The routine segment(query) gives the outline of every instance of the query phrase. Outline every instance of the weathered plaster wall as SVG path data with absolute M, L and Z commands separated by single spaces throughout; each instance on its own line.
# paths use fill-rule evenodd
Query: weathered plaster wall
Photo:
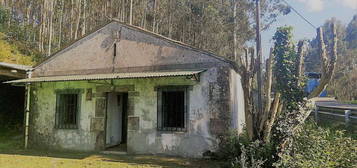
M 58 82 L 56 83 L 45 83 L 33 84 L 31 88 L 32 92 L 31 101 L 31 121 L 30 125 L 31 130 L 30 135 L 31 136 L 30 143 L 37 147 L 42 147 L 46 148 L 49 147 L 57 149 L 65 148 L 63 149 L 82 150 L 90 150 L 94 149 L 95 136 L 90 132 L 90 127 L 89 120 L 94 114 L 94 106 L 93 101 L 87 101 L 84 96 L 84 92 L 86 88 L 93 87 L 86 82 Z M 81 108 L 79 114 L 79 121 L 78 129 L 73 130 L 69 129 L 55 129 L 56 94 L 55 91 L 63 89 L 83 89 L 82 97 L 81 102 Z
M 237 129 L 237 130 L 240 134 L 243 130 L 245 125 L 244 97 L 242 96 L 244 95 L 243 90 L 241 83 L 241 76 L 236 72 L 233 70 L 231 70 L 230 84 L 231 92 L 231 102 L 232 106 L 231 110 L 232 116 L 232 128 Z
M 208 67 L 217 66 L 217 63 L 224 64 L 223 59 L 206 52 L 201 51 L 160 38 L 150 33 L 138 30 L 138 29 L 126 26 L 116 22 L 112 22 L 106 26 L 76 42 L 67 48 L 60 51 L 43 63 L 36 67 L 33 73 L 33 77 L 40 76 L 62 75 L 79 74 L 84 74 L 120 72 L 135 72 L 161 70 L 176 69 L 194 69 Z M 120 40 L 117 44 L 117 55 L 113 60 L 114 54 L 114 41 L 120 33 Z
M 229 80 L 231 72 L 228 67 L 220 67 L 216 68 L 212 68 L 202 73 L 200 82 L 190 80 L 185 77 L 156 78 L 140 79 L 114 80 L 113 86 L 84 82 L 56 82 L 37 84 L 33 85 L 32 97 L 31 130 L 31 142 L 35 145 L 47 146 L 52 148 L 78 150 L 102 150 L 104 147 L 104 121 L 103 116 L 98 115 L 98 108 L 105 92 L 118 91 L 128 91 L 129 95 L 128 112 L 129 117 L 128 130 L 128 139 L 127 143 L 129 153 L 145 154 L 149 153 L 156 154 L 160 153 L 171 155 L 177 155 L 189 157 L 200 157 L 202 153 L 208 150 L 215 150 L 217 146 L 217 136 L 221 134 L 230 127 L 231 105 Z M 165 132 L 157 131 L 157 93 L 154 87 L 166 85 L 189 85 L 193 87 L 189 92 L 189 107 L 188 114 L 189 120 L 187 132 Z M 60 89 L 71 89 L 73 88 L 83 89 L 82 100 L 81 104 L 79 128 L 76 130 L 68 130 L 54 129 L 55 117 L 55 105 L 56 101 L 55 90 Z M 85 89 L 92 88 L 95 96 L 92 100 L 85 100 Z M 132 86 L 132 88 L 125 90 L 128 86 Z

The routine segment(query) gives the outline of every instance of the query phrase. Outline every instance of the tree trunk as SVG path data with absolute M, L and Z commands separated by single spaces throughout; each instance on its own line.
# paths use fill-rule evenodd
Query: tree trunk
M 279 109 L 280 103 L 281 105 L 280 98 L 281 94 L 280 93 L 276 93 L 273 103 L 273 104 L 269 110 L 264 112 L 269 112 L 269 118 L 265 121 L 263 129 L 262 128 L 263 134 L 263 140 L 266 142 L 270 142 L 271 131 L 273 127 L 273 125 L 278 115 Z
M 129 24 L 132 25 L 133 23 L 133 0 L 130 0 L 130 11 Z
M 74 8 L 74 2 L 75 1 L 71 0 L 71 6 L 70 17 L 69 22 L 70 20 L 70 40 L 74 39 L 73 38 L 73 22 Z
M 296 62 L 296 71 L 297 69 L 296 75 L 298 78 L 298 85 L 300 84 L 301 78 L 303 74 L 303 69 L 305 54 L 305 41 L 299 41 L 298 46 L 298 56 Z
M 168 9 L 169 16 L 168 23 L 168 37 L 171 38 L 172 38 L 172 2 L 171 4 L 172 1 L 171 0 L 168 2 L 169 8 L 168 7 L 169 11 Z
M 271 110 L 271 97 L 272 79 L 272 70 L 273 52 L 273 48 L 271 48 L 270 51 L 270 55 L 266 62 L 265 82 L 264 88 L 265 87 L 264 91 L 265 105 L 263 114 L 260 117 L 260 124 L 259 131 L 260 133 L 264 132 L 265 126 L 267 126 L 266 122 L 269 120 L 273 120 L 271 118 L 273 113 Z M 270 127 L 269 129 L 271 129 Z M 280 95 L 279 96 L 280 98 Z
M 337 36 L 335 24 L 332 24 L 333 36 L 333 44 L 332 49 L 333 47 L 331 54 L 330 61 L 328 62 L 326 47 L 324 42 L 323 33 L 322 27 L 318 28 L 317 31 L 320 51 L 320 55 L 322 62 L 322 76 L 319 84 L 308 97 L 310 99 L 316 97 L 318 97 L 326 88 L 328 84 L 331 80 L 333 75 L 336 64 L 337 56 Z
M 83 0 L 83 6 L 84 4 L 83 9 L 83 20 L 82 31 L 81 35 L 84 36 L 86 33 L 86 13 L 87 1 L 85 0 Z
M 233 17 L 234 21 L 234 27 L 233 36 L 234 40 L 233 38 L 234 44 L 233 42 L 234 57 L 234 61 L 237 61 L 237 51 L 238 53 L 237 49 L 238 41 L 237 43 L 238 39 L 237 41 L 238 26 L 237 13 L 237 9 L 239 1 L 240 0 L 235 0 L 234 5 Z
M 62 0 L 61 3 L 61 9 L 59 23 L 59 31 L 58 44 L 58 48 L 61 49 L 62 35 L 62 27 L 63 21 L 64 5 L 64 0 Z
M 154 13 L 153 11 L 154 15 L 153 13 L 154 18 L 153 16 L 153 21 L 152 32 L 155 32 L 156 22 L 156 7 L 157 3 L 156 5 L 157 1 L 156 3 L 157 0 L 154 0 L 154 9 L 153 7 Z
M 244 96 L 245 112 L 245 116 L 246 128 L 249 138 L 252 139 L 254 138 L 254 132 L 253 113 L 253 106 L 252 87 L 252 82 L 254 75 L 254 69 L 253 67 L 255 63 L 254 58 L 254 49 L 250 49 L 251 58 L 250 64 L 245 63 L 247 66 L 241 68 L 243 90 Z M 248 49 L 245 49 L 245 57 L 248 58 L 249 53 Z
M 80 25 L 81 11 L 81 0 L 78 0 L 78 9 L 77 10 L 78 14 L 76 24 L 76 28 L 74 34 L 74 39 L 77 39 L 78 37 L 78 33 Z
M 48 47 L 48 52 L 47 56 L 50 56 L 51 55 L 52 43 L 53 25 L 53 22 L 52 24 L 53 18 L 53 11 L 54 13 L 53 8 L 54 4 L 53 0 L 50 0 L 49 3 L 49 32 Z

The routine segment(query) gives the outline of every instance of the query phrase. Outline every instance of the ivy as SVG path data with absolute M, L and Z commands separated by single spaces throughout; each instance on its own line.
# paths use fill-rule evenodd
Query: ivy
M 298 55 L 295 49 L 295 44 L 292 39 L 293 37 L 292 33 L 293 27 L 279 27 L 273 38 L 274 42 L 274 48 L 273 53 L 275 57 L 274 61 L 273 72 L 276 79 L 275 87 L 274 89 L 282 94 L 282 98 L 285 107 L 287 111 L 299 110 L 299 105 L 303 102 L 304 93 L 303 90 L 303 85 L 299 84 L 299 76 L 297 76 L 296 60 Z

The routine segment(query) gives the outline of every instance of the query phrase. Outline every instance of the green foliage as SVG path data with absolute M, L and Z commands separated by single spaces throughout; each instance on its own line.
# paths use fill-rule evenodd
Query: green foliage
M 5 24 L 9 21 L 10 16 L 9 18 L 10 14 L 9 11 L 4 8 L 0 6 L 0 32 L 3 32 L 6 27 L 5 28 Z
M 346 40 L 348 43 L 348 48 L 357 48 L 357 15 L 355 15 L 352 20 L 348 25 L 346 31 L 347 35 L 346 36 Z
M 247 134 L 241 134 L 239 135 L 235 132 L 231 132 L 226 135 L 221 137 L 219 146 L 219 150 L 217 152 L 216 159 L 226 161 L 224 167 L 237 168 L 242 168 L 263 167 L 267 168 L 268 167 L 272 167 L 272 165 L 276 160 L 277 158 L 275 154 L 276 153 L 274 145 L 264 143 L 258 140 L 254 142 L 250 141 Z
M 34 64 L 32 56 L 24 55 L 22 51 L 21 53 L 21 48 L 19 42 L 13 43 L 8 42 L 5 37 L 7 36 L 0 32 L 0 49 L 1 47 L 0 54 L 0 62 L 5 62 L 19 64 L 29 65 L 33 65 Z
M 290 143 L 287 144 L 288 147 L 280 153 L 276 150 L 276 145 L 272 144 L 265 144 L 258 141 L 251 142 L 245 134 L 238 135 L 235 133 L 231 133 L 221 139 L 219 149 L 217 153 L 216 158 L 225 162 L 224 167 L 235 168 L 269 167 L 286 168 L 351 168 L 357 166 L 357 140 L 351 137 L 354 136 L 334 127 L 324 126 L 325 127 L 318 126 L 314 121 L 308 121 L 296 130 L 295 134 L 293 134 Z
M 5 62 L 19 64 L 32 65 L 40 59 L 40 54 L 35 48 L 35 44 L 29 41 L 28 39 L 31 35 L 32 31 L 29 30 L 29 26 L 21 26 L 20 23 L 14 20 L 10 20 L 10 14 L 9 10 L 0 6 L 0 49 L 1 47 L 0 54 L 0 62 Z
M 275 166 L 279 167 L 294 168 L 312 168 L 310 167 L 319 168 L 349 168 L 357 166 L 357 141 L 347 136 L 344 131 L 330 129 L 328 128 L 324 128 L 317 126 L 314 122 L 309 122 L 299 129 L 297 133 L 294 137 L 291 145 L 291 149 L 281 154 L 281 159 Z
M 297 110 L 304 97 L 303 86 L 298 83 L 299 78 L 296 74 L 297 70 L 296 66 L 297 54 L 295 50 L 295 45 L 292 39 L 293 35 L 292 34 L 292 27 L 279 27 L 273 38 L 275 42 L 273 51 L 275 62 L 273 69 L 274 77 L 276 78 L 275 89 L 282 94 L 282 99 L 285 103 L 284 105 L 288 111 Z

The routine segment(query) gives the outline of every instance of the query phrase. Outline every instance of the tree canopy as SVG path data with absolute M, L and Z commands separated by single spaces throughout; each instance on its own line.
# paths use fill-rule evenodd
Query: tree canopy
M 35 48 L 44 56 L 50 55 L 72 41 L 79 38 L 92 30 L 96 29 L 114 18 L 128 24 L 131 23 L 142 28 L 188 44 L 204 50 L 208 50 L 219 55 L 229 58 L 233 58 L 233 50 L 237 49 L 241 50 L 242 47 L 246 42 L 254 39 L 254 0 L 139 0 L 107 0 L 103 1 L 95 0 L 21 0 L 14 1 L 10 0 L 0 0 L 0 4 L 4 15 L 0 15 L 0 31 L 5 31 L 8 36 L 15 39 L 25 41 L 33 48 Z M 278 0 L 262 0 L 262 8 L 263 24 L 267 27 L 281 14 L 287 14 L 290 10 Z M 234 26 L 233 9 L 236 2 L 238 7 L 236 18 L 240 21 Z M 233 26 L 237 27 L 237 47 L 233 46 Z M 18 25 L 18 29 L 13 29 L 13 25 Z
M 329 95 L 334 96 L 338 99 L 348 101 L 357 99 L 357 87 L 355 86 L 355 82 L 357 78 L 357 26 L 357 15 L 353 17 L 353 18 L 349 24 L 345 25 L 340 21 L 334 18 L 327 20 L 322 27 L 326 35 L 324 38 L 324 42 L 327 44 L 332 44 L 332 37 L 329 35 L 331 31 L 330 25 L 334 22 L 336 26 L 338 39 L 340 39 L 338 42 L 338 54 L 340 58 L 337 62 L 335 74 L 328 88 Z M 306 58 L 306 72 L 319 72 L 321 71 L 320 67 L 321 63 L 318 51 L 317 39 L 312 39 L 310 48 L 309 52 Z

